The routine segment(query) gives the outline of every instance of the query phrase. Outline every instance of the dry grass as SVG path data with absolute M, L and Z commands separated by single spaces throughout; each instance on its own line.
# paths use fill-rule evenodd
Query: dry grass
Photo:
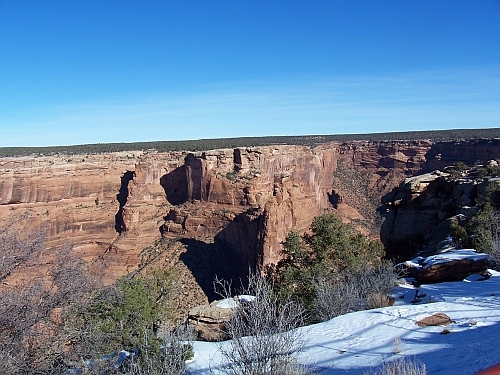
M 426 365 L 417 360 L 411 360 L 403 358 L 390 362 L 386 362 L 378 371 L 372 370 L 368 373 L 364 373 L 364 375 L 427 375 Z
M 393 341 L 393 354 L 397 354 L 402 352 L 403 350 L 403 346 L 404 346 L 403 342 L 400 337 L 396 337 Z

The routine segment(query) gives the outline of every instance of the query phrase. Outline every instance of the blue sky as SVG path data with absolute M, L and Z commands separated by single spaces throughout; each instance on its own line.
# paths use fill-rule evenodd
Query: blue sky
M 0 146 L 35 146 L 252 136 L 357 133 L 436 129 L 500 127 L 500 0 L 404 1 L 358 1 L 354 0 L 306 1 L 200 1 L 86 1 L 0 0 Z

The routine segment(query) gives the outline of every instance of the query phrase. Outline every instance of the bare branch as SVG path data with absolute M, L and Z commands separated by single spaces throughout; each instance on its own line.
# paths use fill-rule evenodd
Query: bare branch
M 254 300 L 240 304 L 235 310 L 233 318 L 226 326 L 227 333 L 232 339 L 230 346 L 221 346 L 221 351 L 226 360 L 229 372 L 234 375 L 245 374 L 297 374 L 306 371 L 296 361 L 297 354 L 304 348 L 304 341 L 299 331 L 294 329 L 303 323 L 303 309 L 297 302 L 290 300 L 280 305 L 273 292 L 271 284 L 258 274 L 250 272 L 248 286 L 242 289 L 242 293 L 254 296 Z

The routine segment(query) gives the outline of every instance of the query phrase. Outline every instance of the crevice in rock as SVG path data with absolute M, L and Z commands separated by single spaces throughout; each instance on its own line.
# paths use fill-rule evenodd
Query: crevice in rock
M 130 181 L 134 179 L 135 173 L 134 171 L 126 171 L 121 178 L 121 184 L 120 189 L 116 197 L 119 203 L 119 209 L 115 217 L 115 230 L 120 234 L 126 231 L 126 226 L 123 217 L 123 209 L 127 202 L 128 197 L 129 193 L 129 189 L 128 186 Z

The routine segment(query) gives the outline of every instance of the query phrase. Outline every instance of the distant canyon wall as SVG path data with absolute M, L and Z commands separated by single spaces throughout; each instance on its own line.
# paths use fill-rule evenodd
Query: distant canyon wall
M 54 249 L 65 241 L 72 243 L 84 259 L 107 258 L 109 275 L 119 276 L 137 268 L 142 250 L 159 238 L 210 238 L 221 242 L 237 255 L 242 264 L 267 264 L 279 261 L 281 244 L 290 230 L 306 231 L 314 217 L 329 208 L 335 208 L 344 220 L 354 220 L 374 235 L 378 235 L 369 224 L 376 220 L 376 208 L 382 195 L 390 191 L 406 177 L 450 165 L 458 161 L 470 164 L 500 157 L 500 142 L 496 140 L 479 140 L 436 143 L 430 140 L 395 142 L 335 142 L 312 147 L 285 145 L 217 150 L 202 152 L 128 152 L 93 155 L 66 155 L 0 158 L 0 214 L 4 222 L 25 213 L 31 217 L 21 225 L 32 228 L 43 228 L 47 234 L 49 247 Z

